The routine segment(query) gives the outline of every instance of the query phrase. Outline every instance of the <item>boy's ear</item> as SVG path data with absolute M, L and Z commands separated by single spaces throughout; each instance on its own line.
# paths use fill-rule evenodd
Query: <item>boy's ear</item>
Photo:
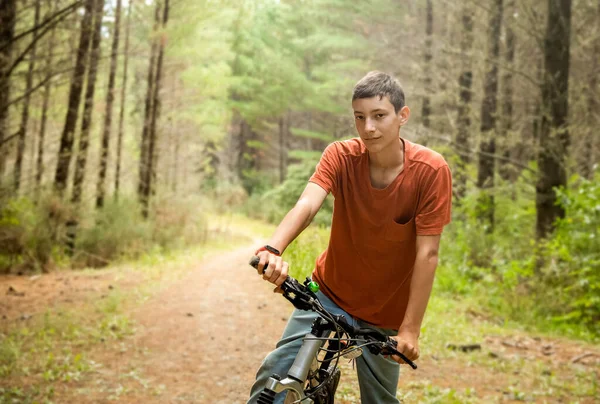
M 397 114 L 400 121 L 400 125 L 405 125 L 408 121 L 410 117 L 410 110 L 408 106 L 403 106 L 398 112 L 398 114 Z

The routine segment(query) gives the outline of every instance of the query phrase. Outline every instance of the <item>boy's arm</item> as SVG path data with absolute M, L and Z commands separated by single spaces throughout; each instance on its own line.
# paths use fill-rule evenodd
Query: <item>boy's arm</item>
M 309 182 L 296 204 L 287 214 L 277 228 L 270 240 L 268 244 L 278 250 L 282 253 L 287 247 L 311 222 L 316 214 L 319 210 L 328 194 L 322 187 L 314 183 Z M 279 257 L 266 251 L 263 251 L 258 254 L 260 261 L 257 268 L 260 275 L 267 261 L 268 265 L 263 275 L 264 279 L 279 286 L 283 283 L 287 276 L 287 264 Z
M 410 360 L 416 360 L 419 356 L 418 340 L 421 326 L 432 288 L 436 269 L 438 261 L 438 252 L 441 235 L 434 236 L 416 236 L 416 246 L 417 252 L 413 272 L 408 303 L 404 319 L 399 329 L 396 339 L 398 343 L 398 350 L 407 356 Z M 405 363 L 398 357 L 393 358 L 400 363 Z

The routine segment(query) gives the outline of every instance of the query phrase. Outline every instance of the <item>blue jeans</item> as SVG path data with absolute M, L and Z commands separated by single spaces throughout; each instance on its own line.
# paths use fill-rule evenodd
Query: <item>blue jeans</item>
M 313 321 L 319 316 L 311 311 L 294 310 L 281 339 L 277 344 L 275 349 L 267 355 L 257 373 L 256 380 L 252 387 L 248 404 L 255 404 L 268 379 L 274 372 L 284 378 L 291 366 L 301 346 L 303 337 L 310 332 Z M 399 376 L 399 365 L 391 359 L 387 359 L 380 355 L 374 355 L 364 348 L 362 355 L 356 361 L 361 399 L 361 403 L 372 404 L 397 404 L 396 392 Z M 349 323 L 355 326 L 374 328 L 387 335 L 396 335 L 397 331 L 388 329 L 381 329 L 354 318 L 339 307 L 322 293 L 318 292 L 318 297 L 324 307 L 334 315 L 344 315 Z M 276 404 L 283 404 L 286 395 L 282 393 L 276 396 Z

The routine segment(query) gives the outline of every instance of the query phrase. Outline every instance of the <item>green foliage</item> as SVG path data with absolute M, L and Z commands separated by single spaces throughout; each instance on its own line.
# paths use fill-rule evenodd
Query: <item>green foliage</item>
M 13 267 L 37 270 L 46 270 L 55 263 L 63 261 L 64 257 L 57 247 L 64 224 L 71 213 L 69 206 L 52 197 L 44 197 L 37 205 L 27 198 L 18 198 L 0 201 L 0 271 L 8 271 Z
M 205 216 L 203 212 L 203 202 L 195 198 L 156 201 L 154 208 L 154 213 L 151 220 L 142 220 L 139 204 L 135 201 L 121 198 L 117 201 L 111 200 L 100 210 L 96 211 L 91 222 L 79 232 L 77 240 L 77 253 L 76 262 L 89 266 L 103 266 L 112 261 L 122 258 L 134 258 L 155 248 L 166 250 L 182 248 L 186 245 L 197 244 L 205 241 L 207 233 Z
M 308 227 L 297 239 L 292 242 L 285 252 L 285 260 L 290 263 L 290 274 L 294 277 L 302 281 L 307 276 L 311 274 L 315 266 L 316 259 L 327 247 L 329 239 L 329 229 L 322 227 Z
M 566 211 L 566 218 L 558 220 L 554 237 L 545 245 L 544 252 L 546 264 L 545 271 L 547 282 L 554 286 L 563 288 L 565 297 L 564 303 L 566 311 L 563 315 L 556 318 L 557 321 L 579 324 L 583 323 L 593 331 L 596 335 L 600 335 L 600 178 L 600 170 L 596 170 L 594 178 L 590 181 L 583 178 L 573 178 L 570 182 L 573 186 L 558 191 L 559 201 Z
M 269 191 L 262 194 L 256 193 L 252 195 L 243 208 L 244 213 L 251 217 L 266 220 L 272 223 L 279 223 L 291 208 L 292 209 L 305 188 L 310 177 L 314 171 L 315 161 L 305 161 L 302 163 L 290 166 L 287 178 L 281 185 Z M 312 222 L 319 225 L 330 225 L 333 208 L 332 199 L 328 197 L 319 211 Z
M 104 207 L 91 213 L 79 213 L 79 225 L 77 226 L 75 250 L 73 256 L 66 256 L 65 237 L 65 223 L 76 217 L 74 209 L 54 197 L 43 198 L 37 205 L 27 198 L 7 200 L 0 208 L 0 270 L 5 271 L 15 270 L 46 271 L 55 265 L 66 265 L 99 267 L 122 258 L 135 258 L 146 252 L 156 248 L 165 250 L 181 248 L 187 245 L 203 243 L 207 238 L 206 220 L 203 208 L 205 203 L 195 198 L 181 198 L 174 201 L 159 201 L 155 203 L 154 214 L 150 220 L 143 220 L 137 201 L 125 198 L 116 201 L 111 198 L 107 200 Z
M 535 183 L 526 171 L 516 184 L 498 186 L 495 193 L 495 232 L 489 235 L 479 222 L 477 212 L 481 210 L 481 199 L 476 190 L 472 190 L 462 199 L 454 204 L 453 221 L 444 232 L 439 269 L 436 276 L 436 289 L 454 295 L 458 294 L 474 299 L 480 305 L 502 317 L 540 329 L 557 331 L 586 338 L 597 338 L 600 334 L 600 244 L 598 240 L 598 229 L 600 225 L 600 190 L 597 173 L 595 180 L 572 179 L 569 189 L 559 191 L 560 201 L 567 211 L 565 219 L 558 221 L 556 229 L 550 239 L 539 243 L 535 241 L 535 226 L 536 214 L 533 188 L 527 184 Z
M 95 370 L 97 366 L 86 354 L 91 343 L 106 342 L 113 343 L 133 334 L 133 323 L 123 312 L 122 295 L 116 290 L 95 305 L 95 314 L 92 310 L 56 311 L 49 310 L 26 326 L 13 327 L 0 334 L 0 377 L 6 378 L 7 383 L 0 390 L 0 402 L 17 402 L 22 403 L 49 402 L 54 394 L 55 383 L 66 383 L 80 380 L 85 374 Z M 23 379 L 27 380 L 26 387 L 11 386 Z
M 117 201 L 110 198 L 102 209 L 95 212 L 92 220 L 80 229 L 77 239 L 77 251 L 76 260 L 86 266 L 102 266 L 107 264 L 111 261 L 123 257 L 135 257 L 151 247 L 153 223 L 142 220 L 140 208 L 136 201 L 122 198 Z
M 190 198 L 164 199 L 156 203 L 153 221 L 153 232 L 152 236 L 153 242 L 166 250 L 181 248 L 190 245 L 195 245 L 206 242 L 207 238 L 207 220 L 205 207 L 206 203 L 200 198 L 188 197 Z
M 321 140 L 325 142 L 330 143 L 336 140 L 331 135 L 323 133 L 297 128 L 290 128 L 291 133 L 296 136 L 301 137 L 314 139 Z

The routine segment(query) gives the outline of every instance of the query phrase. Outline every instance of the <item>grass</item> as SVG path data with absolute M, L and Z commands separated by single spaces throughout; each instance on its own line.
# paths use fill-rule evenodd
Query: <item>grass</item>
M 96 369 L 99 365 L 88 358 L 86 354 L 91 345 L 104 342 L 113 343 L 134 333 L 134 326 L 121 309 L 123 302 L 122 295 L 118 290 L 114 290 L 98 303 L 85 310 L 77 309 L 68 310 L 62 309 L 46 311 L 42 316 L 32 318 L 27 325 L 15 327 L 2 334 L 0 344 L 0 375 L 7 385 L 0 388 L 0 403 L 30 403 L 51 401 L 55 391 L 55 382 L 67 383 L 80 380 L 85 374 Z

